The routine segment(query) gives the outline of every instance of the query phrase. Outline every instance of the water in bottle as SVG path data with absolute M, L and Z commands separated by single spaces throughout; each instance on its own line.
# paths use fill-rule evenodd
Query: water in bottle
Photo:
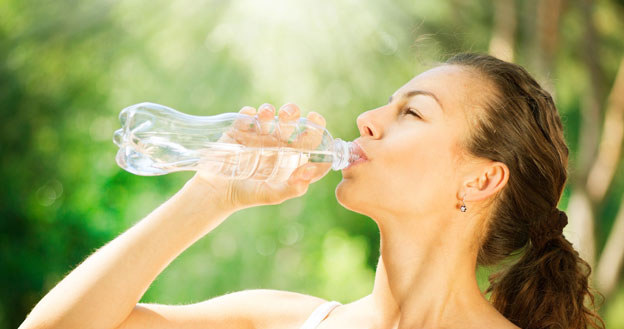
M 212 116 L 197 116 L 185 114 L 162 105 L 151 103 L 141 103 L 124 108 L 119 115 L 122 127 L 115 132 L 113 140 L 120 147 L 115 159 L 121 168 L 138 175 L 161 175 L 178 171 L 201 171 L 205 174 L 226 176 L 236 179 L 243 179 L 285 181 L 295 169 L 308 162 L 314 162 L 320 176 L 331 169 L 340 170 L 346 167 L 358 158 L 352 143 L 333 138 L 326 129 L 302 118 L 292 122 L 282 123 L 278 119 L 260 122 L 257 117 L 238 113 L 228 113 Z

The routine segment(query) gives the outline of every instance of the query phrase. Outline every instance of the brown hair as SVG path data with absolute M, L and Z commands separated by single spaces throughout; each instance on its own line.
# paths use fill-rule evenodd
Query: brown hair
M 490 277 L 490 285 L 486 292 L 491 293 L 490 301 L 508 320 L 525 329 L 540 328 L 573 328 L 604 327 L 604 323 L 594 310 L 594 295 L 589 291 L 588 279 L 591 269 L 560 231 L 567 222 L 567 216 L 556 209 L 567 178 L 568 150 L 564 139 L 562 123 L 552 98 L 521 66 L 481 54 L 458 54 L 447 60 L 446 64 L 463 66 L 476 74 L 492 87 L 493 94 L 483 104 L 479 104 L 483 110 L 473 116 L 475 121 L 463 146 L 474 156 L 486 158 L 506 164 L 509 168 L 510 176 L 506 185 L 495 197 L 488 227 L 478 254 L 478 264 L 483 265 L 492 265 L 508 259 L 516 260 Z

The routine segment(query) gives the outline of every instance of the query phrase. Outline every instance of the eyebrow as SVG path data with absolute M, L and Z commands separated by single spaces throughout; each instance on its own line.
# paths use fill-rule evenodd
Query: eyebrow
M 407 98 L 412 97 L 418 95 L 423 95 L 432 97 L 438 104 L 443 111 L 444 111 L 444 109 L 440 101 L 436 95 L 430 92 L 422 90 L 411 90 L 401 95 L 402 98 Z M 387 103 L 391 103 L 394 95 L 391 95 Z

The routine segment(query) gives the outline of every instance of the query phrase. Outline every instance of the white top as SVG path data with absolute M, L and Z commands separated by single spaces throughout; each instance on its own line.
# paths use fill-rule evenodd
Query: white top
M 327 316 L 332 310 L 342 304 L 336 301 L 330 301 L 332 302 L 327 302 L 320 305 L 314 310 L 310 316 L 304 323 L 300 329 L 313 329 L 317 327 Z

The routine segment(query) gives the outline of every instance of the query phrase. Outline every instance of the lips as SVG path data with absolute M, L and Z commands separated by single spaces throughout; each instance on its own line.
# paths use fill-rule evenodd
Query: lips
M 366 154 L 357 141 L 354 141 L 353 144 L 353 146 L 352 153 L 357 157 L 353 160 L 368 160 L 368 158 Z

